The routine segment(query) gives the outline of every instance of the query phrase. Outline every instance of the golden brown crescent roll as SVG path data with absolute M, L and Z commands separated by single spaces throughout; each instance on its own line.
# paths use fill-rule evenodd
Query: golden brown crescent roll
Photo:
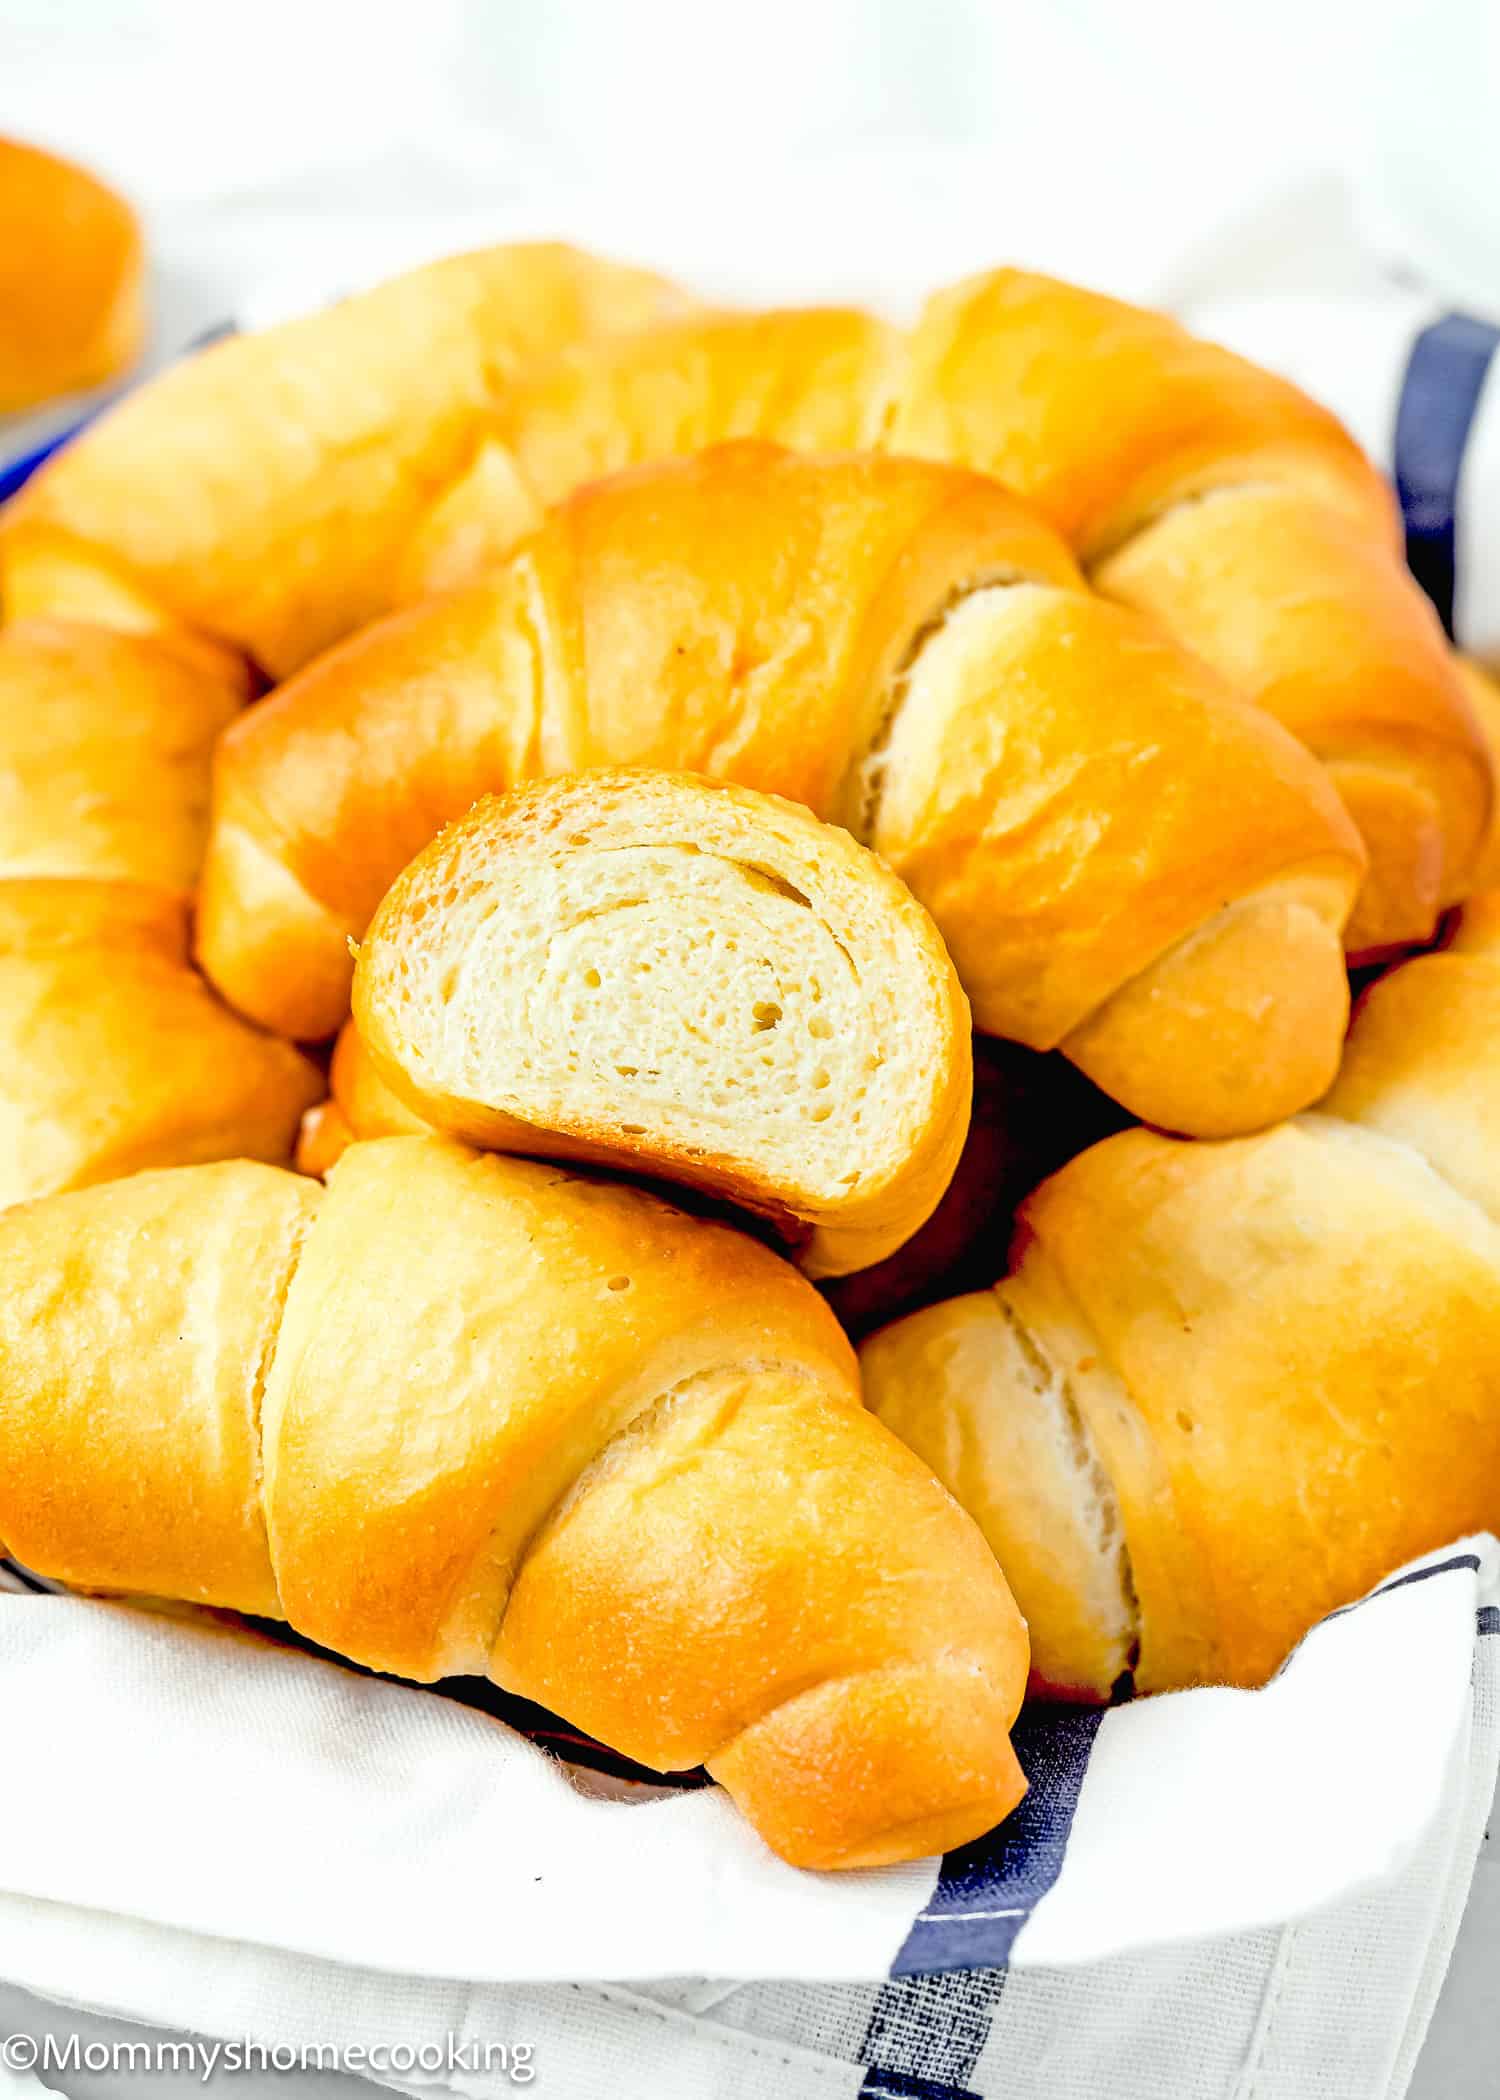
M 569 350 L 510 388 L 464 474 L 434 502 L 414 537 L 398 586 L 406 597 L 469 580 L 581 480 L 737 436 L 756 435 L 801 447 L 878 447 L 980 468 L 1008 484 L 1067 538 L 1099 591 L 1146 611 L 1305 742 L 1327 765 L 1370 847 L 1371 871 L 1347 938 L 1360 956 L 1430 936 L 1440 909 L 1464 894 L 1491 800 L 1490 769 L 1437 619 L 1403 566 L 1390 491 L 1336 420 L 1293 387 L 1159 316 L 1029 272 L 999 269 L 935 294 L 908 335 L 844 310 L 698 318 Z
M 1066 1166 L 1023 1205 L 1011 1272 L 1000 1284 L 899 1320 L 867 1343 L 862 1358 L 869 1402 L 974 1513 L 1003 1562 L 1031 1629 L 1037 1679 L 1074 1697 L 1099 1698 L 1127 1668 L 1146 1691 L 1208 1681 L 1261 1683 L 1316 1618 L 1357 1596 L 1404 1560 L 1471 1532 L 1500 1528 L 1500 1063 L 1500 903 L 1488 897 L 1467 908 L 1452 948 L 1396 967 L 1362 996 L 1342 1073 L 1320 1111 L 1248 1139 L 1203 1146 L 1132 1131 L 1110 1138 Z
M 122 374 L 139 356 L 144 329 L 144 257 L 140 228 L 128 203 L 84 169 L 33 146 L 0 137 L 0 416 L 18 412 L 60 395 L 99 385 Z
M 264 1024 L 307 1039 L 332 1032 L 347 1010 L 349 949 L 402 865 L 477 797 L 534 776 L 629 764 L 698 771 L 802 802 L 879 852 L 928 907 L 984 1030 L 1065 1052 L 1142 1117 L 1199 1133 L 1253 1127 L 1320 1094 L 1335 1070 L 1347 1002 L 1339 932 L 1364 866 L 1357 838 L 1323 772 L 1293 740 L 1145 622 L 1088 594 L 1057 537 L 985 476 L 880 457 L 819 461 L 747 443 L 580 490 L 492 580 L 375 624 L 248 712 L 221 740 L 199 923 L 200 955 L 226 996 Z
M 708 1764 L 770 1846 L 797 1866 L 852 1867 L 920 1857 L 972 1840 L 1009 1814 L 1026 1786 L 1008 1739 L 1026 1676 L 1026 1629 L 981 1534 L 921 1464 L 860 1405 L 853 1355 L 816 1292 L 766 1248 L 630 1188 L 429 1138 L 396 1138 L 350 1148 L 327 1186 L 245 1161 L 157 1173 L 28 1206 L 0 1219 L 0 1539 L 30 1567 L 81 1587 L 173 1597 L 275 1616 L 357 1662 L 419 1679 L 482 1672 L 658 1770 Z
M 155 640 L 53 622 L 31 622 L 0 630 L 0 1205 L 139 1168 L 239 1154 L 285 1161 L 302 1113 L 321 1089 L 317 1072 L 288 1045 L 258 1031 L 221 1004 L 190 963 L 188 903 L 204 846 L 212 745 L 245 699 L 246 681 L 223 658 Z
M 276 678 L 390 604 L 395 562 L 427 503 L 469 458 L 479 425 L 523 362 L 596 331 L 641 324 L 686 303 L 659 279 L 555 245 L 492 248 L 443 260 L 309 317 L 202 349 L 117 405 L 37 475 L 7 509 L 0 533 L 0 588 L 10 617 L 49 612 L 126 628 L 195 630 L 235 645 Z
M 486 1148 L 581 1159 L 681 1182 L 770 1218 L 812 1276 L 843 1274 L 893 1252 L 930 1216 L 952 1176 L 968 1124 L 972 1085 L 968 1005 L 933 923 L 901 882 L 846 834 L 784 800 L 690 776 L 626 770 L 545 781 L 480 803 L 419 855 L 385 897 L 363 942 L 354 981 L 354 1020 L 379 1076 L 428 1125 Z

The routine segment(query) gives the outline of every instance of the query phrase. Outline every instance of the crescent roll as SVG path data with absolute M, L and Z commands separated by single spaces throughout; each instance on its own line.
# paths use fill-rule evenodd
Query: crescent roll
M 17 413 L 62 395 L 101 385 L 123 373 L 138 358 L 145 330 L 145 259 L 139 223 L 126 201 L 83 168 L 31 145 L 0 137 L 0 417 Z
M 1492 894 L 1465 905 L 1450 946 L 1392 969 L 1361 996 L 1340 1076 L 1319 1111 L 1242 1141 L 1192 1145 L 1136 1129 L 1110 1138 L 1066 1165 L 1023 1204 L 1010 1272 L 994 1289 L 954 1298 L 891 1325 L 866 1343 L 861 1359 L 870 1403 L 974 1513 L 1003 1563 L 1031 1627 L 1036 1680 L 1070 1697 L 1101 1698 L 1125 1671 L 1146 1691 L 1210 1681 L 1262 1683 L 1310 1625 L 1419 1553 L 1500 1525 L 1500 1067 L 1500 902 Z
M 1027 1676 L 1026 1629 L 980 1531 L 918 1461 L 861 1406 L 850 1348 L 812 1286 L 761 1245 L 626 1187 L 429 1138 L 394 1138 L 350 1148 L 327 1185 L 245 1161 L 161 1171 L 35 1204 L 0 1216 L 0 1540 L 30 1567 L 79 1587 L 178 1598 L 282 1618 L 312 1639 L 365 1665 L 418 1679 L 481 1672 L 663 1772 L 706 1763 L 773 1850 L 800 1867 L 858 1867 L 920 1857 L 973 1840 L 1008 1815 L 1026 1787 L 1008 1737 Z

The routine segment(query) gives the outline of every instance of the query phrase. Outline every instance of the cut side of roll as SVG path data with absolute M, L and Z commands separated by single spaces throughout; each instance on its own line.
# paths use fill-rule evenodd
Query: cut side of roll
M 681 1181 L 771 1217 L 813 1275 L 844 1273 L 884 1257 L 926 1221 L 952 1177 L 967 1125 L 972 1087 L 968 1005 L 934 925 L 902 883 L 846 833 L 777 798 L 682 775 L 626 771 L 550 780 L 480 804 L 412 862 L 381 905 L 361 950 L 354 988 L 355 1020 L 378 1076 L 428 1124 L 490 1148 L 587 1158 Z

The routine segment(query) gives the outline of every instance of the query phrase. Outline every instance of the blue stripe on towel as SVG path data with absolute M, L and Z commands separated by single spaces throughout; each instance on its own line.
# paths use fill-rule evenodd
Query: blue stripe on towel
M 1489 1636 L 1500 1635 L 1500 1608 L 1492 1606 L 1484 1606 L 1479 1609 L 1477 1616 L 1477 1629 L 1480 1636 Z
M 1104 1714 L 1103 1707 L 1035 1706 L 1024 1711 L 1011 1736 L 1030 1786 L 1018 1810 L 988 1836 L 947 1855 L 927 1908 L 916 1918 L 891 1969 L 892 1976 L 922 1976 L 949 1969 L 1004 1966 L 1020 1930 L 1060 1874 L 1090 1754 Z
M 85 427 L 92 417 L 85 417 L 49 438 L 40 445 L 12 460 L 0 465 L 0 504 L 9 499 L 58 451 Z
M 859 2100 L 970 2100 L 973 2080 L 1006 1982 L 1006 1963 L 1021 1926 L 1059 1877 L 1090 1753 L 1104 1715 L 1102 1709 L 1037 1706 L 1026 1709 L 1013 1730 L 1014 1747 L 1031 1784 L 1022 1804 L 998 1830 L 944 1858 L 938 1882 L 892 1965 L 892 1979 L 876 1993 L 859 2056 L 866 2067 Z
M 877 1991 L 860 2050 L 860 2061 L 866 2066 L 858 2100 L 973 2100 L 971 2080 L 989 2035 L 994 2012 L 1005 1983 L 1004 1969 L 983 1969 L 886 1983 Z
M 875 2067 L 867 2072 L 859 2091 L 858 2100 L 983 2100 L 970 2089 L 957 2087 L 950 2082 L 938 2081 Z
M 1394 453 L 1395 476 L 1405 524 L 1407 563 L 1434 604 L 1449 636 L 1453 636 L 1457 569 L 1457 494 L 1464 455 L 1486 376 L 1500 337 L 1496 327 L 1466 315 L 1449 314 L 1424 329 L 1412 344 L 1397 408 Z

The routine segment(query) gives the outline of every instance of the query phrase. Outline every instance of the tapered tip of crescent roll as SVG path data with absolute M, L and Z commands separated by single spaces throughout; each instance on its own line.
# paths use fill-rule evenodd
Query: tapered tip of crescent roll
M 1345 890 L 1312 877 L 1271 887 L 1230 905 L 1140 973 L 1060 1046 L 1104 1090 L 1129 1105 L 1142 1120 L 1166 1131 L 1206 1138 L 1240 1135 L 1275 1123 L 1318 1099 L 1336 1074 L 1350 1006 L 1340 926 Z
M 384 900 L 362 948 L 354 985 L 355 1019 L 377 1071 L 425 1121 L 484 1146 L 597 1159 L 680 1180 L 772 1217 L 799 1247 L 811 1274 L 840 1274 L 882 1258 L 926 1221 L 950 1180 L 967 1129 L 972 1081 L 967 1002 L 933 924 L 902 883 L 846 833 L 777 798 L 683 776 L 621 771 L 546 781 L 480 804 L 415 860 Z
M 1349 1009 L 1341 933 L 1366 865 L 1358 837 L 1321 768 L 1280 726 L 1238 700 L 1206 668 L 1144 620 L 1092 598 L 1023 582 L 967 592 L 921 640 L 871 762 L 869 838 L 935 915 L 983 1028 L 1066 1054 L 1138 1118 L 1199 1137 L 1245 1132 L 1308 1105 L 1330 1082 Z
M 115 377 L 138 357 L 144 330 L 144 254 L 138 222 L 126 202 L 82 168 L 27 144 L 0 138 L 0 414 L 8 414 Z
M 847 1869 L 880 1866 L 951 1851 L 984 1835 L 1014 1811 L 1028 1784 L 1009 1740 L 1015 1690 L 997 1685 L 970 1660 L 961 1659 L 868 1672 L 816 1686 L 747 1729 L 709 1768 L 774 1851 L 795 1866 L 811 1869 Z

